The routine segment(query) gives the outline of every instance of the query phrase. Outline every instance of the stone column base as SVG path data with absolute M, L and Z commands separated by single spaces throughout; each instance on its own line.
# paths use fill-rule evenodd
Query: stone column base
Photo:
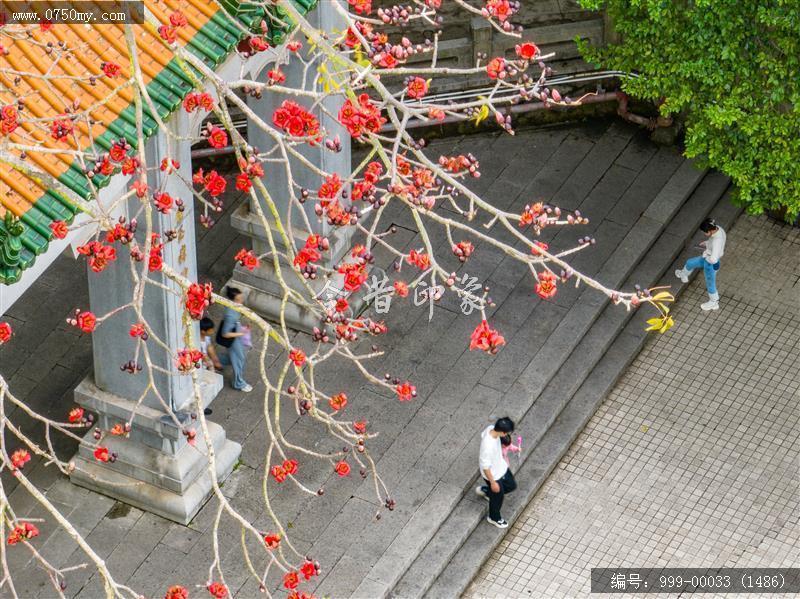
M 231 473 L 241 452 L 241 445 L 227 439 L 224 429 L 216 423 L 208 422 L 210 440 L 205 439 L 198 424 L 194 428 L 198 432 L 194 445 L 189 444 L 181 431 L 164 412 L 142 405 L 136 407 L 134 402 L 97 388 L 90 375 L 75 389 L 76 402 L 88 410 L 98 414 L 97 426 L 106 430 L 115 424 L 125 422 L 135 408 L 136 414 L 128 437 L 108 435 L 102 441 L 103 446 L 119 455 L 115 462 L 100 462 L 95 459 L 91 445 L 97 443 L 91 430 L 85 435 L 86 445 L 81 445 L 73 460 L 76 466 L 70 477 L 73 483 L 183 524 L 187 524 L 207 500 L 212 490 L 207 453 L 209 446 L 214 449 L 217 480 L 222 481 Z M 203 393 L 205 406 L 220 388 L 213 389 L 220 375 L 203 372 L 203 378 L 211 384 L 210 393 Z M 179 412 L 178 417 L 183 422 L 191 421 L 189 412 Z

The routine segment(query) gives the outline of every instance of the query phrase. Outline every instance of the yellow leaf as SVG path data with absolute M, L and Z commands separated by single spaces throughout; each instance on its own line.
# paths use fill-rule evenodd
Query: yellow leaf
M 662 318 L 653 318 L 647 320 L 647 325 L 651 325 L 644 330 L 646 331 L 652 331 L 657 330 L 661 328 L 663 324 Z
M 651 298 L 654 301 L 665 301 L 670 302 L 674 301 L 674 297 L 671 293 L 664 291 L 657 293 L 657 294 Z
M 357 46 L 354 53 L 356 63 L 360 66 L 365 67 L 365 68 L 370 66 L 370 62 L 365 58 L 360 46 Z
M 647 433 L 649 429 L 649 426 L 645 424 L 643 424 L 640 429 L 643 433 Z
M 489 113 L 489 109 L 487 105 L 483 105 L 477 115 L 473 119 L 476 127 L 484 120 L 488 117 Z
M 668 317 L 664 319 L 664 322 L 662 326 L 659 330 L 659 333 L 662 334 L 671 329 L 674 324 L 674 321 L 672 317 Z

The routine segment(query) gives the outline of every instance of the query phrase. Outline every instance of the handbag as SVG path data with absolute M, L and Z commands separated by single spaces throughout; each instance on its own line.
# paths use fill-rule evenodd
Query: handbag
M 229 338 L 222 335 L 222 322 L 217 329 L 216 339 L 216 343 L 222 347 L 229 348 L 234 344 L 235 338 Z M 238 322 L 236 326 L 232 332 L 237 332 L 238 328 Z

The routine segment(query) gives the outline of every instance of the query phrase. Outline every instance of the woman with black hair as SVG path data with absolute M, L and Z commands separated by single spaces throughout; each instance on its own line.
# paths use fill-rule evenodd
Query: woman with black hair
M 726 232 L 711 218 L 706 218 L 699 227 L 708 239 L 700 244 L 704 249 L 703 255 L 688 259 L 683 268 L 675 271 L 675 275 L 684 283 L 688 283 L 688 277 L 692 270 L 703 268 L 709 300 L 701 305 L 702 311 L 719 310 L 719 296 L 716 285 L 716 273 L 719 269 L 721 259 L 724 253 L 726 241 Z
M 249 332 L 247 328 L 240 324 L 241 314 L 232 308 L 226 307 L 217 338 L 217 343 L 228 350 L 219 356 L 221 362 L 225 365 L 231 364 L 233 371 L 233 380 L 232 387 L 246 393 L 252 391 L 252 386 L 245 381 L 244 376 L 247 350 L 243 338 Z M 237 288 L 229 287 L 225 290 L 227 298 L 240 306 L 243 302 L 243 292 Z

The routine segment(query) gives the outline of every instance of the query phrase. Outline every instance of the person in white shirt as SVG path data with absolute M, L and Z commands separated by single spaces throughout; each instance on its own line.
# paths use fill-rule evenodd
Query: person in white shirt
M 707 311 L 719 309 L 719 296 L 716 285 L 716 274 L 720 266 L 720 261 L 724 253 L 726 241 L 726 232 L 711 218 L 707 218 L 700 226 L 700 230 L 705 233 L 707 240 L 699 244 L 704 247 L 703 255 L 688 259 L 683 268 L 675 271 L 675 275 L 684 283 L 688 283 L 688 278 L 692 270 L 703 268 L 709 301 L 702 304 L 700 309 Z
M 517 485 L 509 466 L 503 455 L 501 437 L 508 435 L 514 431 L 514 423 L 510 418 L 504 417 L 497 420 L 495 424 L 486 428 L 482 433 L 479 455 L 479 470 L 486 484 L 476 488 L 476 493 L 489 501 L 489 513 L 486 521 L 500 528 L 508 527 L 508 522 L 502 518 L 500 511 L 503 503 L 504 495 L 515 490 Z

